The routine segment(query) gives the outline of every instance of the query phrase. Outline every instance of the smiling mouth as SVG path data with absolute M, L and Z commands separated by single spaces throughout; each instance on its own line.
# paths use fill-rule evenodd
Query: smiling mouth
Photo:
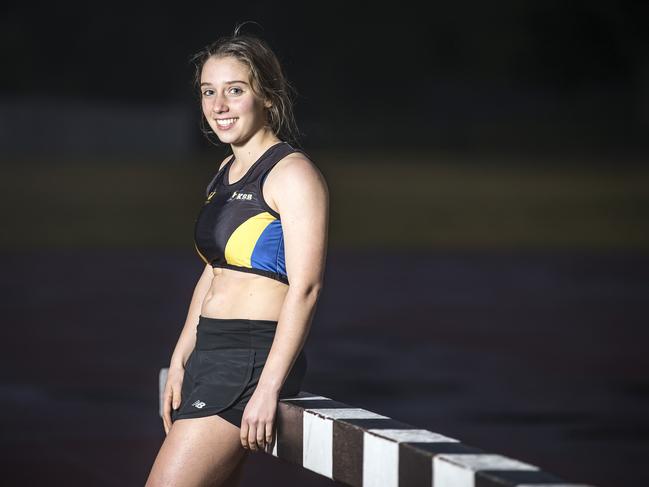
M 228 128 L 232 126 L 238 119 L 238 117 L 234 117 L 236 118 L 220 119 L 216 119 L 217 126 L 221 128 Z

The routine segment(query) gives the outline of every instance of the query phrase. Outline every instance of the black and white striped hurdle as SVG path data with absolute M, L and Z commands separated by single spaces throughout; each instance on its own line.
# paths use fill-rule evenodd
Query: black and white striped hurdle
M 496 454 L 490 454 L 440 434 L 420 429 L 379 414 L 307 392 L 301 392 L 298 396 L 279 400 L 273 444 L 268 446 L 267 453 L 303 467 L 331 479 L 356 487 L 535 487 L 594 487 L 590 485 L 568 483 L 532 465 Z M 168 369 L 162 368 L 159 375 L 160 415 L 162 417 L 162 396 Z

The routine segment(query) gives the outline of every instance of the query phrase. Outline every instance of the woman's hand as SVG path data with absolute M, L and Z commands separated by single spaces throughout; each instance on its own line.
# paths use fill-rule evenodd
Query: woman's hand
M 178 408 L 181 402 L 181 392 L 184 373 L 184 367 L 180 366 L 170 366 L 163 394 L 163 423 L 165 431 L 167 435 L 172 425 L 171 414 L 171 408 L 176 409 Z
M 245 408 L 242 418 L 240 438 L 243 447 L 255 451 L 259 449 L 265 449 L 267 445 L 271 445 L 273 438 L 273 431 L 279 394 L 278 392 L 265 391 L 257 388 Z

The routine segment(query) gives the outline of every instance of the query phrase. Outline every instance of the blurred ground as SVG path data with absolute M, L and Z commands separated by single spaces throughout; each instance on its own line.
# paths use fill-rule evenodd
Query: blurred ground
M 526 461 L 570 480 L 610 487 L 646 485 L 649 479 L 643 463 L 649 450 L 649 394 L 647 345 L 649 310 L 649 256 L 611 253 L 383 252 L 334 251 L 330 254 L 325 287 L 307 347 L 310 367 L 304 389 L 459 439 L 468 444 Z M 190 252 L 74 250 L 4 254 L 0 285 L 6 300 L 3 309 L 0 403 L 4 412 L 0 420 L 3 485 L 142 485 L 164 436 L 157 410 L 157 372 L 168 362 L 202 264 Z M 316 476 L 269 458 L 252 457 L 243 485 L 332 485 Z

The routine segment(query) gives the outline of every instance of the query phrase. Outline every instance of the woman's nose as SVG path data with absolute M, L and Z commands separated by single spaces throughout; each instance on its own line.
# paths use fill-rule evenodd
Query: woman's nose
M 225 97 L 224 97 L 217 95 L 213 98 L 212 111 L 212 112 L 218 114 L 228 110 Z

